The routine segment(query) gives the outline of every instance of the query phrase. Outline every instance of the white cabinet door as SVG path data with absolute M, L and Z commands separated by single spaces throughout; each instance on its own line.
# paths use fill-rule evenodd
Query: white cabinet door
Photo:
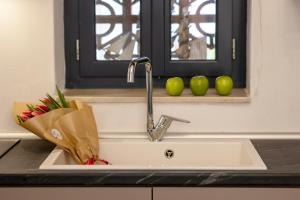
M 69 188 L 71 187 L 65 188 L 62 187 L 58 188 L 54 188 L 0 188 L 0 199 L 3 200 L 151 200 L 151 188 L 93 188 L 87 187 L 89 188 L 81 188 L 77 187 Z
M 300 189 L 284 188 L 153 188 L 153 200 L 300 200 Z

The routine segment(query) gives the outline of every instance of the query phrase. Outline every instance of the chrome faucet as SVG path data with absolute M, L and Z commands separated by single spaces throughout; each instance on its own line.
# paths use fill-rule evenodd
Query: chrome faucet
M 186 123 L 190 123 L 190 121 L 176 118 L 170 116 L 164 115 L 161 116 L 157 124 L 155 125 L 154 126 L 153 115 L 153 93 L 152 72 L 152 67 L 150 59 L 146 57 L 144 57 L 140 58 L 132 59 L 128 67 L 127 82 L 130 83 L 134 83 L 135 70 L 138 64 L 145 64 L 146 75 L 146 79 L 147 99 L 147 130 L 148 136 L 150 141 L 161 141 L 168 128 L 169 128 L 173 121 L 181 122 Z

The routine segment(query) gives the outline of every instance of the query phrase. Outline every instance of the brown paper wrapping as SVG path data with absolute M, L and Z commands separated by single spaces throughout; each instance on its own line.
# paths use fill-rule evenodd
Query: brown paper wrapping
M 23 123 L 18 124 L 24 128 L 40 137 L 49 141 L 55 144 L 69 153 L 78 164 L 83 164 L 90 159 L 99 160 L 99 144 L 98 133 L 94 116 L 92 110 L 90 106 L 82 102 L 78 101 L 70 101 L 70 108 L 63 108 L 51 111 L 42 115 L 32 118 Z M 26 110 L 26 103 L 15 103 L 14 110 L 14 115 L 15 117 L 21 113 Z

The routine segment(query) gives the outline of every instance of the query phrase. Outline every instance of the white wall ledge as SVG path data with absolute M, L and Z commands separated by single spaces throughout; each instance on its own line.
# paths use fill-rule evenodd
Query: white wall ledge
M 90 103 L 135 103 L 146 102 L 146 89 L 75 89 L 73 90 L 66 90 L 64 93 L 67 99 L 72 100 L 74 99 L 84 101 Z M 204 96 L 194 96 L 189 89 L 185 89 L 182 95 L 177 97 L 173 97 L 168 95 L 164 89 L 154 89 L 153 97 L 153 101 L 159 103 L 198 103 L 202 102 L 209 103 L 248 103 L 251 99 L 247 89 L 234 89 L 231 95 L 227 96 L 219 96 L 214 89 L 209 89 L 208 93 Z

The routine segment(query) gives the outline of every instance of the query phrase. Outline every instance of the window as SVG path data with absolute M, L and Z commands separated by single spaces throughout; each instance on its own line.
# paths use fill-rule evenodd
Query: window
M 205 75 L 211 79 L 211 86 L 213 87 L 215 77 L 226 74 L 232 76 L 237 88 L 245 87 L 246 59 L 246 0 L 65 0 L 65 41 L 66 63 L 66 88 L 112 88 L 143 87 L 145 83 L 144 77 L 145 73 L 143 68 L 137 69 L 136 85 L 127 84 L 126 79 L 128 63 L 134 57 L 147 56 L 152 60 L 153 70 L 154 86 L 162 87 L 167 78 L 173 76 L 179 76 L 188 81 L 190 77 L 197 75 Z

